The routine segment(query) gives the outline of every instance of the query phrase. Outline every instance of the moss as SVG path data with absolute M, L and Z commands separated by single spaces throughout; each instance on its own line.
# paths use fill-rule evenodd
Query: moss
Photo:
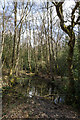
M 11 81 L 11 83 L 14 83 L 14 78 L 12 78 Z

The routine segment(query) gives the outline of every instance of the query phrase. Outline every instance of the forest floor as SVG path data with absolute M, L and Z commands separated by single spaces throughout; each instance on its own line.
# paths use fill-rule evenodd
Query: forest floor
M 3 92 L 3 98 L 2 100 L 3 104 L 2 109 L 3 107 L 2 111 L 2 115 L 3 115 L 2 119 L 9 118 L 7 119 L 12 118 L 14 119 L 19 118 L 45 118 L 45 119 L 47 118 L 56 119 L 61 118 L 61 120 L 65 120 L 65 118 L 69 119 L 67 118 L 78 120 L 78 114 L 72 109 L 73 108 L 64 104 L 54 104 L 53 101 L 49 100 L 47 100 L 39 96 L 27 97 L 29 96 L 24 96 L 21 94 L 19 94 L 18 90 L 18 86 L 20 87 L 18 84 L 16 88 L 15 86 Z

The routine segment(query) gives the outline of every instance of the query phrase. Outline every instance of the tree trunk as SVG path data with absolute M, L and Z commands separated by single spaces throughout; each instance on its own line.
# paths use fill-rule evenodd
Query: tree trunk
M 69 48 L 68 57 L 68 68 L 69 80 L 68 93 L 67 92 L 68 97 L 67 98 L 67 102 L 72 101 L 70 102 L 74 101 L 75 95 L 75 86 L 73 74 L 73 62 L 72 64 L 73 60 L 74 49 L 75 41 L 75 35 L 73 34 L 70 39 L 69 43 L 68 44 Z
M 78 26 L 78 33 L 79 31 L 78 36 L 78 50 L 79 54 L 78 59 L 79 63 L 77 64 L 79 65 L 78 70 L 78 80 L 80 85 L 80 26 Z M 80 15 L 80 7 L 79 9 L 79 17 Z M 80 4 L 80 3 L 79 2 L 79 4 Z
M 14 2 L 14 16 L 15 14 L 14 23 L 14 29 L 15 27 L 14 32 L 14 39 L 13 46 L 12 59 L 12 63 L 10 73 L 11 76 L 13 72 L 13 68 L 15 67 L 15 52 L 16 40 L 17 28 L 16 29 L 17 21 L 17 2 Z
M 2 29 L 3 27 L 2 32 L 2 37 L 1 46 L 0 57 L 0 61 L 2 61 L 2 57 L 4 45 L 4 37 L 5 27 L 4 29 L 5 25 L 4 27 L 5 17 L 5 0 L 4 1 L 3 14 L 2 25 Z M 2 62 L 2 67 L 1 65 L 0 69 L 2 69 L 3 64 Z
M 70 100 L 73 101 L 74 101 L 75 95 L 74 97 L 75 91 L 74 81 L 73 70 L 72 72 L 73 67 L 72 63 L 73 59 L 73 55 L 75 42 L 75 34 L 73 30 L 74 26 L 75 26 L 74 21 L 75 23 L 74 19 L 75 21 L 75 14 L 74 16 L 75 12 L 79 6 L 79 2 L 76 2 L 75 6 L 72 10 L 71 17 L 71 24 L 67 26 L 66 27 L 64 18 L 63 9 L 63 3 L 65 2 L 52 2 L 56 7 L 56 11 L 58 16 L 60 20 L 60 25 L 63 31 L 67 34 L 68 34 L 68 35 L 70 38 L 68 45 L 69 46 L 68 61 L 68 65 L 69 79 L 69 85 L 68 98 L 69 102 Z M 77 20 L 79 21 L 79 17 Z
M 31 28 L 30 23 L 29 21 L 29 30 L 30 36 L 29 37 L 30 39 L 28 41 L 28 57 L 29 69 L 31 73 L 31 30 L 30 26 Z
M 14 20 L 14 38 L 13 45 L 12 58 L 10 69 L 9 76 L 9 84 L 8 82 L 9 86 L 12 86 L 11 80 L 13 77 L 13 73 L 15 73 L 15 63 L 16 65 L 15 52 L 16 40 L 17 28 L 16 29 L 17 21 L 17 2 L 14 2 L 14 17 L 15 15 Z M 14 84 L 15 82 L 15 77 L 14 79 Z
M 19 52 L 20 46 L 21 34 L 22 22 L 19 30 L 19 39 L 17 44 L 17 48 L 16 57 L 16 65 L 15 66 L 16 76 L 18 76 L 18 69 L 19 57 Z
M 49 36 L 49 16 L 48 16 L 49 14 L 48 14 L 48 6 L 49 6 L 49 2 L 47 2 L 47 20 L 48 20 L 48 28 L 47 28 L 47 32 L 48 32 L 48 38 L 47 39 L 48 39 L 48 46 L 49 46 L 49 64 L 50 64 L 50 74 L 51 74 L 51 79 L 52 79 L 52 81 L 54 81 L 54 75 L 53 75 L 53 62 L 52 62 L 53 60 L 52 60 L 52 55 L 51 55 L 51 39 L 52 39 L 52 35 L 51 35 L 51 39 L 50 39 L 50 36 Z M 51 34 L 52 34 L 52 26 L 51 26 Z M 53 52 L 53 51 L 52 51 Z M 53 54 L 53 53 L 52 54 Z
M 34 46 L 34 56 L 35 68 L 35 74 L 38 74 L 38 69 L 37 60 L 38 62 L 37 54 L 38 50 L 37 49 L 37 42 L 35 36 L 35 34 L 34 23 L 34 19 L 32 15 L 33 27 L 33 34 Z
M 52 9 L 50 9 L 50 27 L 51 39 L 51 44 L 52 56 L 52 61 L 51 59 L 52 66 L 51 64 L 52 68 L 52 79 L 54 82 L 54 69 L 55 61 L 54 56 L 53 43 L 52 41 L 53 37 L 52 32 L 53 34 L 52 27 Z
M 72 66 L 73 57 L 74 47 L 72 47 L 69 45 L 68 60 L 68 71 L 69 69 L 68 73 L 69 71 L 69 76 L 70 84 L 71 84 L 75 83 L 71 81 L 74 81 L 73 72 L 73 64 Z M 71 88 L 71 85 L 70 86 Z

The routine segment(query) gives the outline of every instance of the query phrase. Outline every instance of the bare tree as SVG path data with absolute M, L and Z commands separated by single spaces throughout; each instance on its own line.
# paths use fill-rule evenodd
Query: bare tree
M 10 71 L 10 75 L 12 75 L 14 66 L 15 64 L 15 53 L 16 53 L 15 51 L 16 47 L 15 49 L 16 43 L 17 35 L 16 37 L 17 33 L 17 26 L 16 28 L 17 24 L 17 2 L 14 2 L 14 36 L 13 47 L 12 58 L 12 62 Z
M 49 46 L 49 63 L 50 63 L 50 73 L 51 73 L 52 80 L 54 81 L 54 76 L 53 76 L 53 65 L 52 62 L 53 60 L 52 60 L 52 55 L 51 55 L 51 39 L 52 39 L 52 35 L 51 35 L 51 39 L 50 39 L 50 34 L 49 34 L 50 32 L 49 32 L 49 10 L 48 10 L 49 2 L 47 2 L 47 19 L 48 19 L 48 28 L 47 28 L 47 32 L 48 32 L 48 38 L 47 39 L 48 39 L 48 46 Z M 51 34 L 52 34 L 52 25 L 51 25 Z M 52 53 L 53 55 L 54 53 Z M 52 24 L 52 23 L 51 23 Z M 53 48 L 52 49 L 53 49 Z M 53 52 L 53 51 L 52 51 Z
M 2 36 L 1 47 L 0 58 L 0 62 L 2 58 L 3 49 L 4 47 L 4 43 L 5 31 L 5 24 L 4 26 L 5 20 L 5 0 L 4 0 L 3 11 L 3 12 L 2 25 L 2 29 L 3 27 L 2 32 Z
M 63 12 L 63 3 L 65 2 L 51 2 L 55 5 L 57 14 L 60 20 L 60 25 L 63 31 L 67 34 L 68 34 L 69 38 L 70 38 L 68 44 L 69 48 L 68 59 L 68 66 L 69 80 L 69 90 L 71 95 L 72 93 L 72 96 L 75 92 L 74 79 L 73 74 L 73 70 L 72 72 L 73 67 L 72 63 L 73 59 L 74 48 L 75 42 L 75 34 L 73 29 L 76 24 L 79 24 L 79 16 L 75 22 L 75 14 L 74 16 L 75 12 L 79 6 L 79 2 L 77 2 L 76 1 L 75 6 L 72 10 L 71 17 L 71 24 L 67 26 L 65 24 Z
M 18 70 L 19 66 L 18 65 L 19 61 L 19 57 L 20 45 L 21 37 L 21 33 L 23 21 L 21 21 L 19 31 L 17 41 L 16 45 L 17 43 L 16 54 L 16 62 L 15 60 L 16 63 L 15 68 L 16 76 L 18 76 L 18 72 L 19 68 Z M 22 11 L 21 16 L 22 18 L 23 14 L 24 4 L 23 2 L 22 9 L 21 13 Z M 20 11 L 19 9 L 19 13 L 20 15 Z
M 51 58 L 52 56 L 51 60 L 52 66 L 51 64 L 52 68 L 52 70 L 53 74 L 52 72 L 53 76 L 53 81 L 54 79 L 54 70 L 55 60 L 54 55 L 53 42 L 53 28 L 52 30 L 53 27 L 52 18 L 53 20 L 52 15 L 52 8 L 50 8 L 50 28 L 51 40 L 51 54 L 52 52 Z
M 37 58 L 37 43 L 35 35 L 35 27 L 34 26 L 35 26 L 34 22 L 34 18 L 32 18 L 33 22 L 33 39 L 34 43 L 33 42 L 34 46 L 34 55 L 35 67 L 35 72 L 37 75 L 38 71 Z

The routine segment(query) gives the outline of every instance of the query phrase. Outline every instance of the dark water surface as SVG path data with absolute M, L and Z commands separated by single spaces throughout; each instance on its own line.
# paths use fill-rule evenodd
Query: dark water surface
M 23 79 L 20 83 L 20 88 L 18 89 L 20 93 L 21 91 L 21 94 L 24 94 L 22 95 L 30 97 L 35 96 L 43 96 L 48 95 L 55 94 L 55 97 L 54 101 L 55 103 L 59 102 L 60 103 L 64 103 L 64 96 L 60 95 L 59 96 L 59 92 L 55 87 L 54 89 L 55 93 L 53 91 L 53 84 L 48 80 L 46 80 L 42 78 L 37 77 L 33 77 L 28 79 Z

